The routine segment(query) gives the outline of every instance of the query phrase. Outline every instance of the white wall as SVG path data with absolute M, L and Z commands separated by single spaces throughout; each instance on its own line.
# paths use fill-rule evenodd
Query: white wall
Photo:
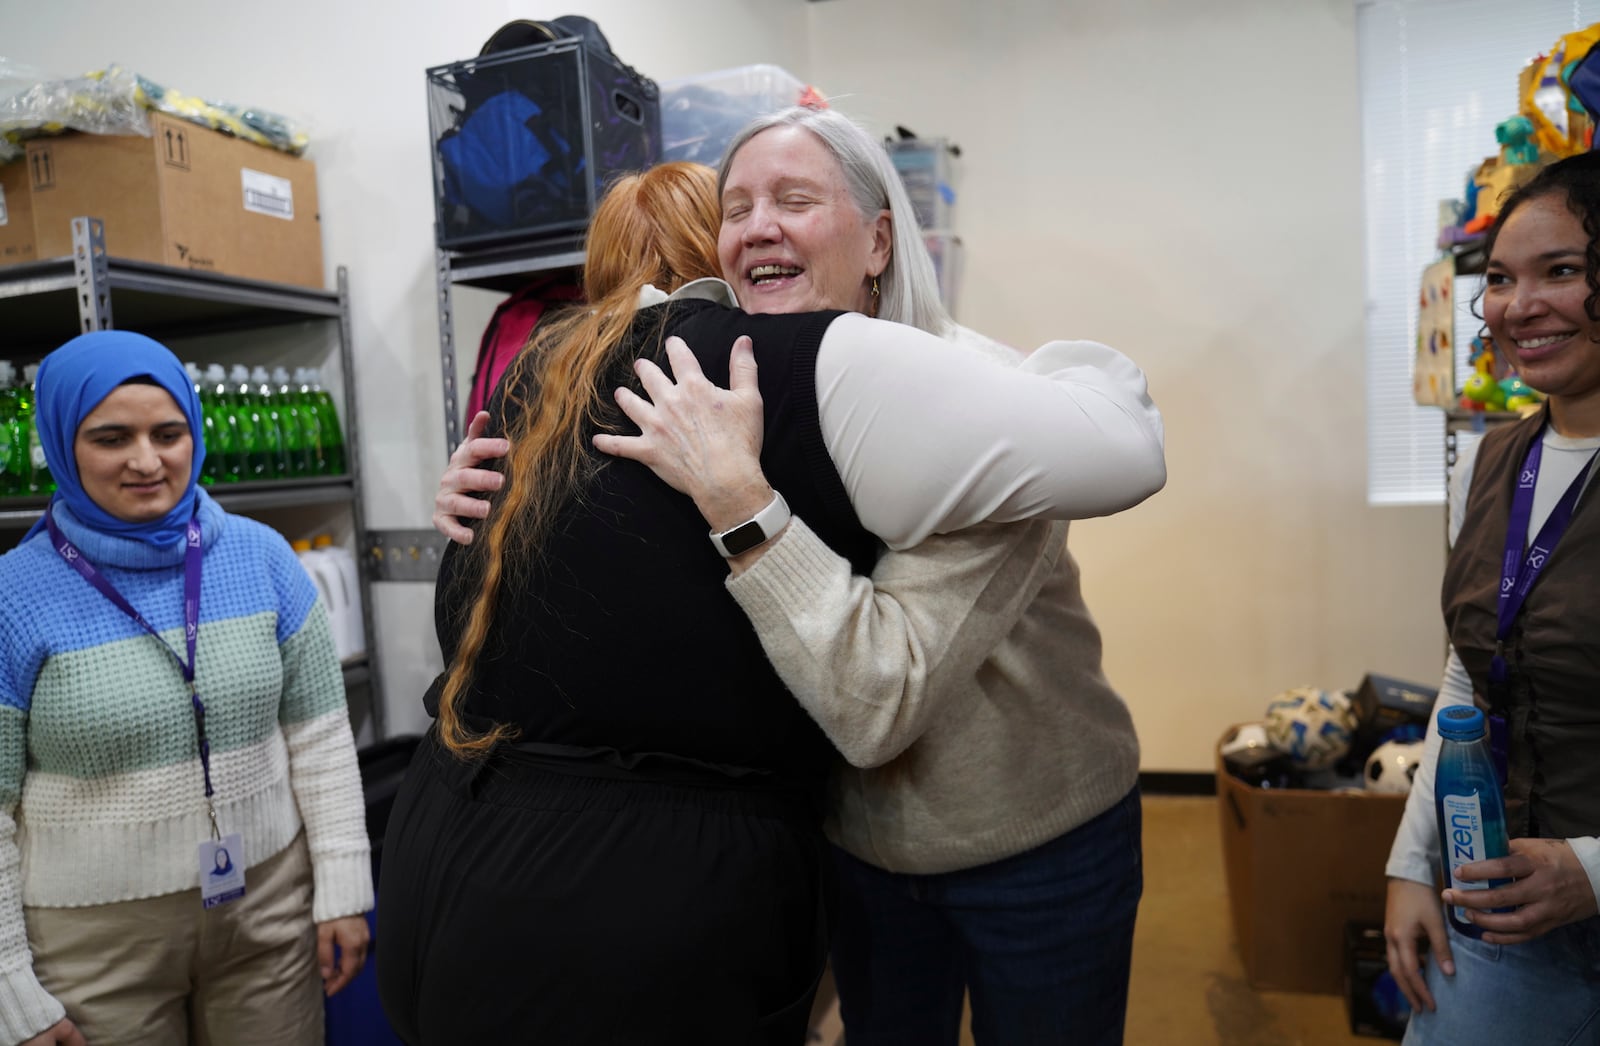
M 1349 687 L 1368 668 L 1424 680 L 1437 676 L 1443 643 L 1436 605 L 1443 527 L 1437 510 L 1367 509 L 1364 500 L 1359 134 L 1352 0 L 1015 0 L 828 0 L 584 1 L 542 11 L 487 0 L 285 1 L 273 6 L 57 2 L 6 6 L 0 17 L 0 55 L 64 74 L 118 62 L 173 88 L 278 110 L 305 120 L 313 132 L 328 264 L 349 266 L 370 527 L 425 527 L 444 456 L 432 266 L 432 217 L 423 69 L 470 55 L 502 21 L 571 11 L 596 18 L 622 58 L 657 79 L 754 62 L 774 62 L 823 87 L 843 109 L 882 131 L 897 123 L 957 140 L 965 151 L 958 224 L 968 249 L 961 319 L 1020 347 L 1058 336 L 1092 336 L 1123 348 L 1145 366 L 1168 423 L 1169 488 L 1138 511 L 1074 528 L 1090 601 L 1105 631 L 1108 672 L 1135 709 L 1149 770 L 1206 770 L 1223 724 L 1256 717 L 1273 692 L 1302 682 Z M 416 698 L 439 666 L 427 586 L 380 585 L 377 610 L 392 726 L 419 726 Z M 468 294 L 458 337 L 470 348 L 486 302 Z
M 1294 684 L 1353 687 L 1367 669 L 1436 682 L 1445 648 L 1436 600 L 1444 555 L 1441 510 L 1365 506 L 1361 172 L 1354 4 L 1348 0 L 1126 0 L 1122 3 L 946 0 L 835 0 L 810 6 L 811 78 L 845 110 L 882 132 L 898 124 L 958 142 L 964 152 L 956 223 L 968 251 L 960 319 L 1023 348 L 1063 335 L 1096 338 L 1125 350 L 1145 367 L 1167 423 L 1168 488 L 1127 515 L 1077 525 L 1071 542 L 1084 567 L 1086 595 L 1105 633 L 1107 672 L 1134 709 L 1148 770 L 1205 770 L 1224 724 L 1258 718 L 1269 696 Z

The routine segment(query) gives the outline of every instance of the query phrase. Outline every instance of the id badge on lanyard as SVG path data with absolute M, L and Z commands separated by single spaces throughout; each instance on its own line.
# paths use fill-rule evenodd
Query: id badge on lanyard
M 59 556 L 94 588 L 161 643 L 176 660 L 187 685 L 203 773 L 204 793 L 213 837 L 200 843 L 196 852 L 203 907 L 211 908 L 244 895 L 243 841 L 238 833 L 222 836 L 217 819 L 210 771 L 209 746 L 205 725 L 206 708 L 195 687 L 195 668 L 203 553 L 198 512 L 189 521 L 186 532 L 184 583 L 184 622 L 186 658 L 173 650 L 153 627 L 59 529 L 47 507 L 44 519 L 52 543 Z
M 1512 686 L 1505 648 L 1529 592 L 1537 581 L 1570 521 L 1594 460 L 1592 456 L 1569 485 L 1532 542 L 1528 542 L 1534 496 L 1542 457 L 1544 426 L 1535 435 L 1518 475 L 1508 522 L 1497 607 L 1496 645 L 1491 658 L 1487 698 L 1490 705 L 1488 720 L 1491 756 L 1503 787 L 1507 779 L 1509 732 L 1506 712 L 1510 706 Z

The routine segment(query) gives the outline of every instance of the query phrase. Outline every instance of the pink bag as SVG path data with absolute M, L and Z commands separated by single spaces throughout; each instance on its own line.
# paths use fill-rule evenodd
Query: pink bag
M 583 300 L 581 288 L 573 275 L 547 275 L 537 279 L 511 294 L 496 309 L 486 327 L 480 343 L 476 367 L 471 380 L 464 419 L 468 423 L 485 405 L 507 367 L 527 345 L 538 324 L 548 309 Z

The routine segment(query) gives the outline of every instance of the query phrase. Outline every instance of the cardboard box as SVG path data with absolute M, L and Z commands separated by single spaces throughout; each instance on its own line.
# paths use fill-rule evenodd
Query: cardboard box
M 33 261 L 38 258 L 30 190 L 26 162 L 20 161 L 0 166 L 0 266 Z
M 1346 922 L 1382 923 L 1386 896 L 1384 866 L 1404 808 L 1405 796 L 1290 789 L 1258 789 L 1228 775 L 1219 751 L 1238 728 L 1234 727 L 1219 741 L 1216 764 L 1219 822 L 1235 935 L 1249 981 L 1257 988 L 1330 994 L 1342 993 L 1344 935 Z
M 27 155 L 38 257 L 47 258 L 72 254 L 70 219 L 81 215 L 103 219 L 109 256 L 260 280 L 324 288 L 321 235 L 314 165 L 309 161 L 158 113 L 151 113 L 153 137 L 80 134 L 29 141 Z

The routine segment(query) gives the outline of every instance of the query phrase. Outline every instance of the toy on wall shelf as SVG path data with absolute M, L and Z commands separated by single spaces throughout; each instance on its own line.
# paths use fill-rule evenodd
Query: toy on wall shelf
M 1537 163 L 1505 163 L 1497 156 L 1490 156 L 1482 162 L 1472 176 L 1477 190 L 1474 196 L 1474 217 L 1462 227 L 1468 234 L 1484 232 L 1492 225 L 1504 200 L 1516 189 L 1534 177 L 1541 168 Z
M 1418 297 L 1418 313 L 1413 373 L 1413 401 L 1419 405 L 1449 408 L 1455 406 L 1454 381 L 1454 261 L 1449 257 L 1430 264 L 1422 274 Z
M 1535 130 L 1533 120 L 1519 113 L 1498 124 L 1495 129 L 1496 140 L 1502 147 L 1501 156 L 1502 162 L 1513 165 L 1538 163 L 1539 147 L 1532 141 Z
M 1537 406 L 1541 401 L 1539 394 L 1525 383 L 1519 376 L 1513 375 L 1499 381 L 1499 387 L 1503 396 L 1504 407 L 1507 411 L 1520 412 L 1528 408 Z
M 1519 79 L 1519 109 L 1534 125 L 1533 143 L 1553 158 L 1561 158 L 1587 151 L 1592 140 L 1593 126 L 1587 110 L 1573 92 L 1571 82 L 1572 73 L 1600 40 L 1600 22 L 1581 30 L 1563 35 L 1546 55 L 1540 55 L 1523 71 Z
M 1504 394 L 1499 385 L 1490 375 L 1475 370 L 1467 376 L 1462 386 L 1460 405 L 1464 409 L 1478 411 L 1501 411 L 1505 409 L 1505 401 Z
M 1508 361 L 1498 353 L 1491 338 L 1481 334 L 1472 339 L 1468 360 L 1471 371 L 1464 380 L 1460 394 L 1459 407 L 1471 411 L 1500 412 L 1519 412 L 1540 403 L 1539 394 L 1525 383 L 1515 372 Z

